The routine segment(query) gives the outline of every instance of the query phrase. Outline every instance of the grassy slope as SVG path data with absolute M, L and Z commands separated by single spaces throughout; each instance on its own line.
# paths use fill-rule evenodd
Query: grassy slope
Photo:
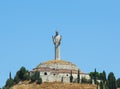
M 43 83 L 40 85 L 35 83 L 29 84 L 28 83 L 16 85 L 11 88 L 12 89 L 96 89 L 96 86 L 94 85 L 85 84 L 81 84 L 71 83 L 72 84 L 68 83 L 57 83 L 53 82 L 55 83 Z

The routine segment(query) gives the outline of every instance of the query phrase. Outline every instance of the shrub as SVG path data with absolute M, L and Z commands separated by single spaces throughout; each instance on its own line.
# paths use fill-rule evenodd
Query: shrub
M 39 79 L 40 75 L 39 77 L 39 72 L 36 71 L 31 77 L 31 82 L 34 82 Z
M 16 84 L 20 82 L 18 81 L 23 81 L 31 79 L 30 78 L 28 70 L 27 71 L 25 67 L 21 67 L 19 71 L 18 70 L 14 78 L 14 81 Z
M 42 82 L 42 78 L 41 77 L 37 80 L 37 84 L 41 84 Z
M 6 83 L 5 87 L 10 87 L 14 85 L 14 81 L 11 77 L 11 79 L 8 79 L 6 82 Z

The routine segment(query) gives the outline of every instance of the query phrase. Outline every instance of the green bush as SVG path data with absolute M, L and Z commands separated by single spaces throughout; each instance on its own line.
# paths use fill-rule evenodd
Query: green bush
M 31 82 L 34 82 L 40 78 L 39 72 L 36 71 L 31 77 Z
M 5 87 L 5 86 L 1 89 L 9 89 L 9 87 Z
M 42 78 L 41 77 L 37 80 L 37 84 L 41 84 L 42 82 Z
M 21 67 L 19 71 L 18 70 L 18 75 L 20 79 L 20 80 L 25 81 L 23 80 L 28 80 L 29 74 L 25 67 Z
M 14 78 L 14 81 L 17 85 L 18 84 L 20 80 L 17 74 Z
M 6 83 L 5 87 L 10 87 L 14 85 L 14 81 L 11 77 L 11 79 L 8 79 L 6 82 Z
M 35 82 L 36 80 L 36 78 L 34 74 L 31 76 L 31 82 Z
M 31 79 L 30 78 L 28 70 L 27 71 L 25 67 L 21 67 L 19 71 L 18 70 L 14 78 L 14 81 L 16 84 L 20 82 L 18 81 L 23 81 Z

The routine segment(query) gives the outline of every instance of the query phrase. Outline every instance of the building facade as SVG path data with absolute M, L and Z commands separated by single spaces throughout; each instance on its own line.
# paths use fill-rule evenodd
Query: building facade
M 70 62 L 63 60 L 51 60 L 40 64 L 30 72 L 30 75 L 34 74 L 36 71 L 39 72 L 40 76 L 41 77 L 43 82 L 68 82 L 66 83 L 70 82 L 70 76 L 72 71 L 73 81 L 74 82 L 78 81 L 77 80 L 78 72 L 79 68 L 74 64 Z M 89 74 L 85 73 L 84 73 L 80 71 L 80 79 L 84 78 L 86 79 L 90 79 L 90 78 Z

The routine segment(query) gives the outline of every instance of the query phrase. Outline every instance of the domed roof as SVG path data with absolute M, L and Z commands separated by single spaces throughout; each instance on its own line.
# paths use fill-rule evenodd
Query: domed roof
M 38 69 L 42 67 L 52 68 L 59 69 L 65 69 L 74 70 L 78 70 L 78 67 L 74 64 L 70 62 L 63 60 L 49 60 L 49 61 L 42 63 L 41 63 L 37 66 L 37 70 Z

